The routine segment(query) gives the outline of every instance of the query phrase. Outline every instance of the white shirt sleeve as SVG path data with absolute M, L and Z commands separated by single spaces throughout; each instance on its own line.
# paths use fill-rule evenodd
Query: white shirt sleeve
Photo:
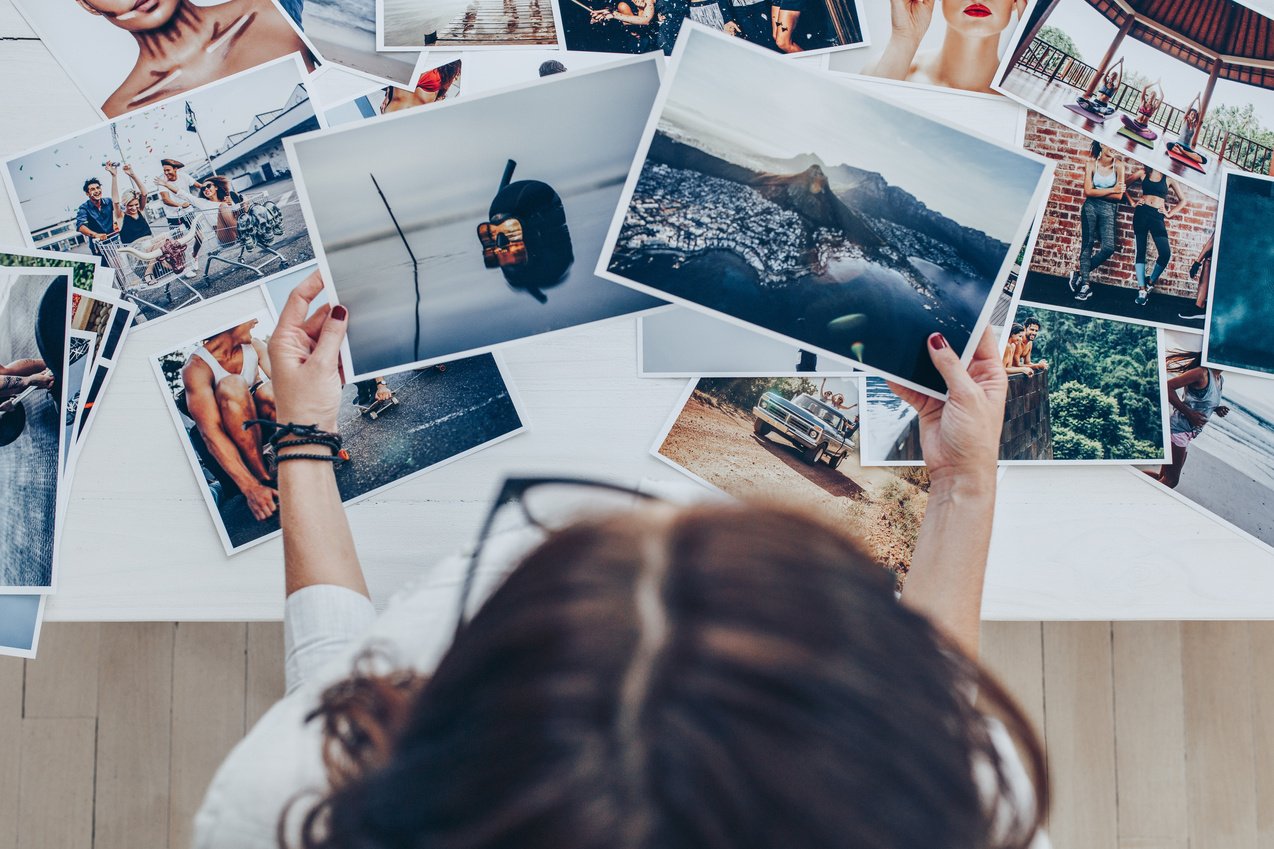
M 348 649 L 368 633 L 377 615 L 372 603 L 366 596 L 348 588 L 320 583 L 296 591 L 285 600 L 284 618 L 286 694 L 292 694 L 307 682 L 314 680 L 321 668 L 347 653 Z

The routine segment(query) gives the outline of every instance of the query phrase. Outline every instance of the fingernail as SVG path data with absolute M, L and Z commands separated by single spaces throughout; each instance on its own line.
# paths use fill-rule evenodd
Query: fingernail
M 348 313 L 346 308 L 342 305 L 336 305 L 331 312 L 331 317 L 338 321 L 345 321 Z
M 931 348 L 935 350 L 941 350 L 948 347 L 948 343 L 947 342 L 941 333 L 932 333 L 928 339 L 928 343 Z

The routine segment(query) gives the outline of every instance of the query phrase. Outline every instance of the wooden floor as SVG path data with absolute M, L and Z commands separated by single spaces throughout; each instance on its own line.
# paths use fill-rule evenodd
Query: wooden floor
M 1274 681 L 1268 660 L 1274 657 L 1274 623 L 1094 623 L 992 623 L 985 626 L 984 657 L 1017 695 L 1044 734 L 1056 796 L 1049 826 L 1057 849 L 1274 849 Z M 189 846 L 191 817 L 219 760 L 282 692 L 282 633 L 279 624 L 49 624 L 43 631 L 38 662 L 0 658 L 0 847 L 126 849 Z

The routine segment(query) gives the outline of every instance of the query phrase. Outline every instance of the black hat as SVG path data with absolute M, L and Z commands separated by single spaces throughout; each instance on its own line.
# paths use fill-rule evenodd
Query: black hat
M 541 181 L 530 180 L 510 182 L 516 163 L 509 159 L 498 191 L 489 206 L 488 221 L 478 225 L 478 235 L 483 245 L 484 264 L 489 268 L 500 268 L 510 286 L 526 291 L 542 303 L 548 299 L 541 290 L 561 283 L 575 260 L 565 210 L 560 197 L 552 187 Z

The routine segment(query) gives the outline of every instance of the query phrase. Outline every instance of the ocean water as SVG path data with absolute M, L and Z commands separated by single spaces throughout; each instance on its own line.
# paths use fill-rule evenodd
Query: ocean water
M 886 459 L 887 450 L 909 425 L 915 414 L 914 409 L 891 391 L 884 377 L 868 376 L 866 380 L 866 403 L 864 413 L 864 426 L 867 437 L 863 458 L 865 462 L 878 462 Z
M 342 27 L 354 27 L 362 33 L 375 36 L 375 0 L 304 0 L 304 17 L 317 17 L 326 23 Z
M 469 0 L 384 0 L 384 41 L 387 46 L 406 46 L 421 45 L 423 34 L 440 30 L 464 13 L 469 5 Z

